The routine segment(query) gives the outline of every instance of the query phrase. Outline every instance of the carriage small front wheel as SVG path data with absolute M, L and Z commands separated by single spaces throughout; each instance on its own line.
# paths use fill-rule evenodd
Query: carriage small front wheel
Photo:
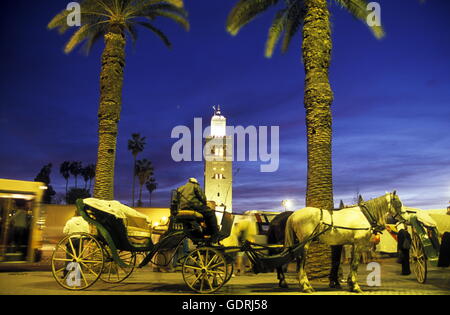
M 199 293 L 213 293 L 220 289 L 229 279 L 228 275 L 229 267 L 226 259 L 220 251 L 214 248 L 208 247 L 202 247 L 190 252 L 183 262 L 182 273 L 184 281 L 189 288 Z
M 99 278 L 104 266 L 104 261 L 103 248 L 99 241 L 92 235 L 85 233 L 74 233 L 65 237 L 57 244 L 53 253 L 51 263 L 53 276 L 60 286 L 70 290 L 82 290 L 87 288 L 94 284 Z

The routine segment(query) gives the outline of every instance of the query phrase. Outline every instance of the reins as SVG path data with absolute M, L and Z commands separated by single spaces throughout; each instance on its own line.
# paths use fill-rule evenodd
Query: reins
M 331 219 L 331 223 L 327 223 L 323 221 L 323 209 L 319 209 L 321 210 L 321 214 L 320 223 L 318 224 L 322 224 L 332 228 L 338 229 L 353 230 L 370 230 L 370 228 L 357 228 L 347 227 L 336 225 L 334 225 L 333 218 L 333 211 L 329 211 L 330 213 Z
M 320 223 L 327 226 L 335 229 L 354 230 L 356 231 L 361 230 L 366 230 L 364 231 L 371 230 L 371 234 L 377 234 L 382 232 L 385 228 L 384 224 L 379 224 L 376 215 L 372 212 L 380 211 L 380 207 L 388 206 L 386 200 L 380 201 L 377 199 L 385 197 L 382 196 L 360 204 L 359 207 L 361 211 L 371 226 L 367 228 L 365 226 L 364 228 L 339 226 L 334 224 L 333 215 L 333 210 L 329 211 L 331 219 L 331 223 L 327 223 L 323 221 L 323 209 L 320 209 L 321 213 L 320 219 Z M 385 202 L 387 205 L 380 205 L 381 202 Z M 397 214 L 393 217 L 395 218 L 400 214 Z

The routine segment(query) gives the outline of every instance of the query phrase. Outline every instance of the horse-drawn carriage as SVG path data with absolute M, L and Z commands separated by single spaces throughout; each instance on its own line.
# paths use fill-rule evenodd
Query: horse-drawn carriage
M 286 243 L 290 246 L 278 245 L 263 245 L 245 241 L 242 245 L 232 246 L 222 246 L 220 241 L 229 236 L 233 221 L 233 216 L 225 211 L 222 218 L 219 243 L 213 243 L 204 232 L 204 220 L 202 215 L 196 211 L 179 209 L 179 197 L 175 190 L 172 196 L 170 221 L 168 230 L 155 245 L 151 240 L 151 232 L 145 217 L 134 210 L 116 201 L 107 201 L 91 198 L 77 201 L 77 208 L 82 217 L 96 229 L 96 234 L 76 233 L 68 235 L 57 244 L 52 259 L 52 270 L 54 278 L 62 287 L 72 290 L 86 289 L 96 282 L 99 278 L 106 282 L 117 283 L 122 281 L 130 275 L 135 267 L 142 267 L 148 264 L 160 251 L 177 248 L 188 238 L 196 247 L 178 260 L 182 265 L 183 280 L 190 289 L 199 293 L 214 293 L 230 280 L 233 272 L 233 254 L 243 252 L 249 257 L 255 273 L 271 271 L 300 257 L 302 261 L 299 273 L 300 285 L 303 291 L 310 293 L 312 289 L 303 270 L 307 248 L 312 240 L 319 239 L 333 246 L 337 238 L 354 245 L 351 273 L 349 277 L 352 291 L 361 292 L 356 282 L 356 272 L 360 249 L 371 238 L 371 233 L 384 223 L 384 218 L 389 213 L 400 214 L 401 202 L 394 192 L 374 199 L 365 203 L 364 209 L 348 209 L 334 215 L 326 210 L 314 208 L 305 208 L 294 213 L 289 219 L 286 226 Z M 271 249 L 280 249 L 275 255 L 266 253 Z M 144 256 L 143 260 L 138 263 L 137 256 Z M 304 218 L 315 220 L 305 223 Z
M 220 289 L 225 283 L 229 281 L 233 273 L 233 254 L 241 251 L 245 251 L 253 263 L 255 272 L 262 272 L 274 264 L 290 262 L 299 253 L 300 245 L 283 254 L 267 258 L 262 252 L 267 250 L 268 246 L 260 245 L 248 242 L 241 246 L 224 246 L 219 244 L 214 244 L 203 234 L 204 226 L 203 216 L 198 212 L 190 210 L 178 210 L 177 197 L 172 197 L 171 212 L 168 231 L 154 244 L 151 238 L 151 229 L 145 217 L 136 211 L 116 201 L 108 201 L 91 198 L 77 200 L 76 206 L 81 216 L 96 229 L 96 233 L 73 233 L 65 237 L 56 245 L 52 258 L 52 272 L 55 279 L 62 287 L 71 290 L 82 290 L 91 286 L 99 279 L 109 283 L 118 283 L 128 278 L 136 267 L 141 268 L 151 262 L 156 263 L 152 260 L 160 252 L 171 249 L 176 249 L 188 238 L 196 247 L 178 260 L 182 267 L 183 280 L 190 289 L 200 293 L 211 293 Z M 224 212 L 222 217 L 219 241 L 229 236 L 233 222 L 233 217 L 229 212 Z M 278 248 L 283 245 L 273 245 Z M 166 261 L 168 264 L 173 257 Z

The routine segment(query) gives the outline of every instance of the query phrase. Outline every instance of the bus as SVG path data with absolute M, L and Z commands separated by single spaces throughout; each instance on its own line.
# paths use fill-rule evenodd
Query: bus
M 43 194 L 47 188 L 44 183 L 38 182 L 24 181 L 4 179 L 0 179 L 0 264 L 26 262 L 30 263 L 37 262 L 41 259 L 42 253 L 42 239 L 44 224 L 45 224 L 41 202 Z

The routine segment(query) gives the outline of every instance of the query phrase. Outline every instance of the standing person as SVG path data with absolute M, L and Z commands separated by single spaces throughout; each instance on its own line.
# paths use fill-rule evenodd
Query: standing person
M 198 183 L 197 179 L 193 178 L 189 178 L 186 184 L 182 186 L 177 189 L 180 195 L 180 210 L 194 210 L 202 214 L 204 218 L 206 226 L 205 234 L 211 236 L 211 241 L 216 243 L 218 236 L 218 226 L 215 211 L 207 206 L 207 200 L 205 194 Z
M 68 235 L 74 233 L 90 233 L 90 227 L 88 223 L 82 217 L 77 209 L 75 212 L 74 216 L 67 221 L 63 229 L 63 234 Z
M 27 252 L 28 246 L 29 230 L 30 222 L 31 218 L 26 209 L 26 204 L 25 200 L 20 199 L 16 199 L 15 202 L 16 206 L 16 210 L 11 220 L 12 234 L 13 238 L 13 242 L 15 246 L 17 252 L 23 253 L 23 258 L 25 259 Z
M 408 232 L 405 225 L 403 223 L 399 223 L 397 227 L 398 231 L 397 238 L 398 244 L 397 248 L 399 256 L 399 259 L 402 266 L 402 270 L 401 274 L 403 275 L 407 275 L 411 274 L 410 265 L 410 261 L 409 252 L 411 245 L 412 239 L 411 241 L 411 236 Z
M 84 220 L 77 209 L 74 214 L 74 216 L 67 221 L 63 229 L 63 234 L 68 235 L 75 233 L 90 233 L 90 228 L 89 223 Z M 72 237 L 71 240 L 75 252 L 74 254 L 78 256 L 79 255 L 80 241 L 79 237 Z M 73 259 L 70 254 L 68 254 L 72 252 L 72 249 L 69 242 L 66 246 L 67 248 L 67 253 L 66 255 L 68 259 Z M 67 268 L 69 264 L 66 264 L 66 269 L 64 270 L 63 277 L 65 277 L 71 267 Z

